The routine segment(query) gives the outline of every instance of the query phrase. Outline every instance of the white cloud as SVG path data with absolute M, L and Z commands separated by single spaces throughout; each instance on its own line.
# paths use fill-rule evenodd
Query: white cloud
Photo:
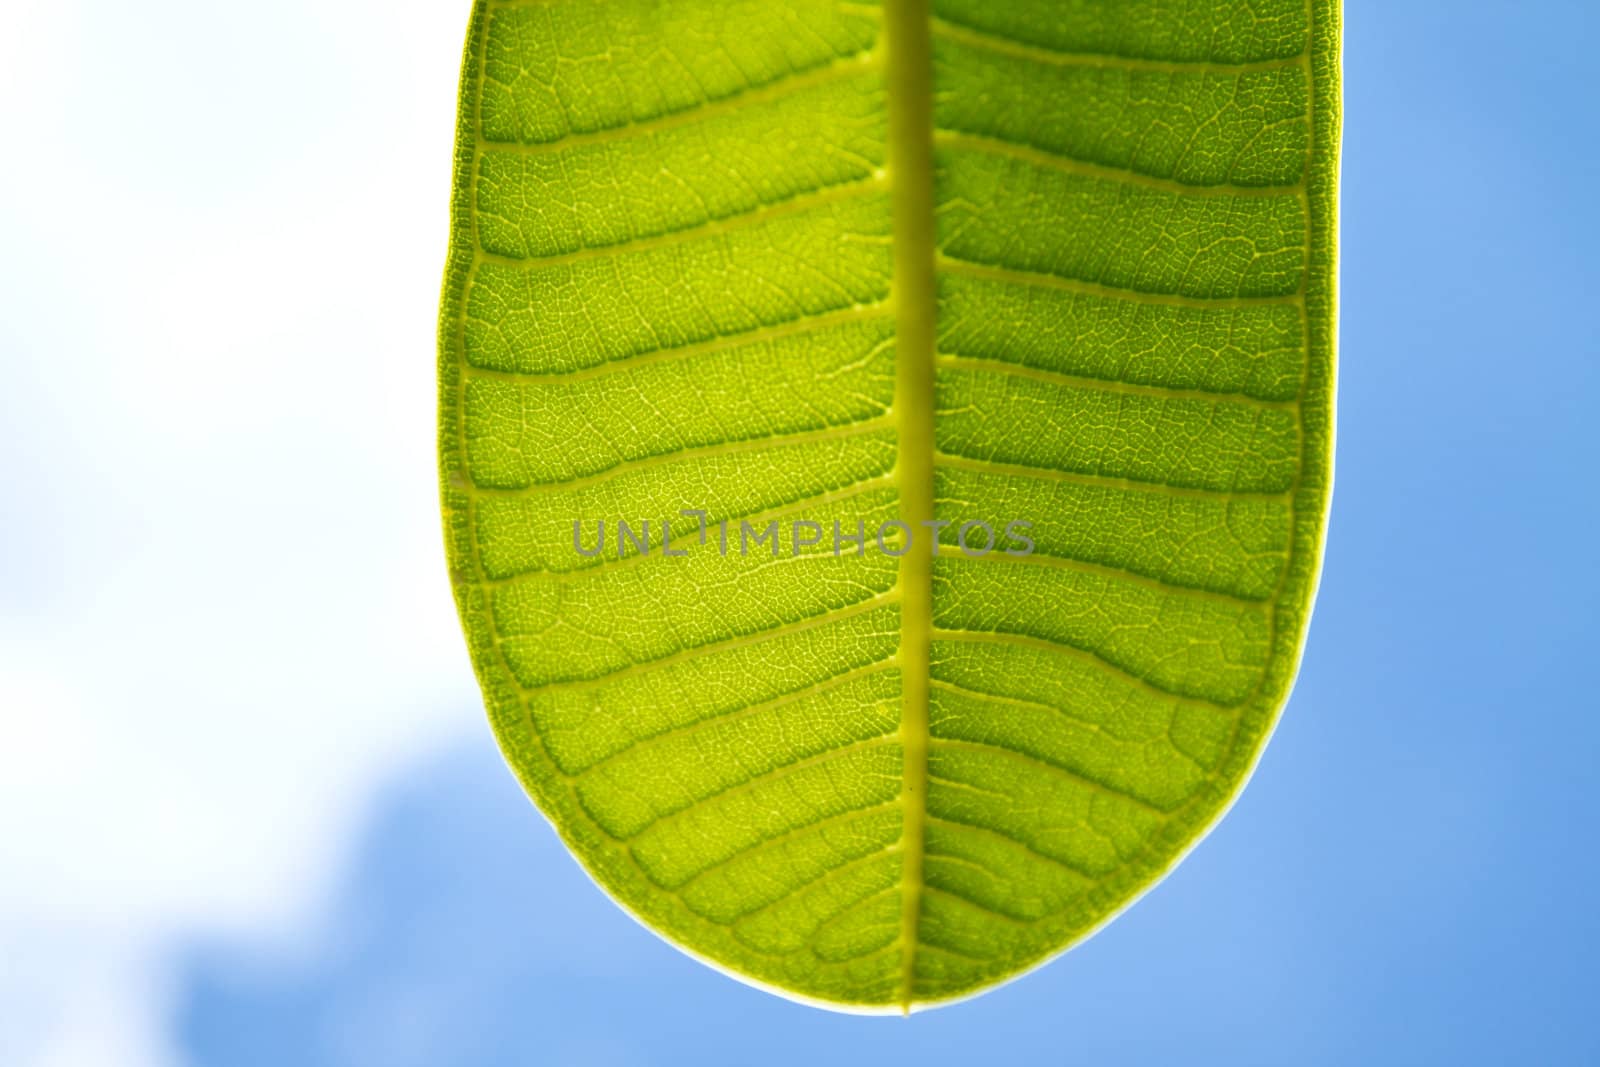
M 319 894 L 373 784 L 417 750 L 482 722 L 444 577 L 433 467 L 433 326 L 444 251 L 455 80 L 467 6 L 407 1 L 233 6 L 178 0 L 141 5 L 13 0 L 0 13 L 0 125 L 10 160 L 0 175 L 3 388 L 0 392 L 0 717 L 0 952 L 12 977 L 0 987 L 8 1063 L 164 1062 L 162 955 L 175 938 L 212 930 L 287 937 Z

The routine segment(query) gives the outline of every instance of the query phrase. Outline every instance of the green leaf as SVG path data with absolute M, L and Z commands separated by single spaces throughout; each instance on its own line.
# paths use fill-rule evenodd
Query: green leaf
M 449 558 L 458 604 L 497 739 L 524 786 L 598 883 L 649 927 L 711 964 L 789 996 L 856 1010 L 906 1010 L 972 995 L 1078 943 L 1162 877 L 1224 813 L 1259 757 L 1293 680 L 1315 588 L 1331 474 L 1339 12 L 1335 0 L 936 0 L 656 0 L 478 0 L 472 15 L 462 82 L 451 249 L 441 319 L 441 463 Z M 961 549 L 959 525 L 987 522 L 1001 543 L 981 558 Z M 618 522 L 649 527 L 648 551 L 618 551 Z M 740 521 L 778 536 L 740 554 Z

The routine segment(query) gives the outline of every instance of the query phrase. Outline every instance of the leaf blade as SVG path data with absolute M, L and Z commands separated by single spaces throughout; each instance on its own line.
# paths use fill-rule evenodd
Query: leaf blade
M 1220 1 L 1208 21 L 1156 1 L 1072 6 L 962 3 L 865 5 L 801 0 L 785 5 L 618 5 L 476 3 L 464 62 L 452 246 L 441 315 L 441 469 L 452 582 L 491 718 L 509 763 L 596 881 L 654 930 L 737 977 L 836 1008 L 906 1010 L 987 989 L 1081 940 L 1161 877 L 1216 820 L 1248 778 L 1293 679 L 1315 583 L 1331 470 L 1333 255 L 1337 138 L 1337 4 L 1284 2 L 1254 22 Z M 654 551 L 677 506 L 744 521 L 940 519 L 1036 508 L 1037 556 L 967 559 L 947 529 L 939 555 L 747 558 L 579 557 L 561 528 L 574 517 L 655 518 Z

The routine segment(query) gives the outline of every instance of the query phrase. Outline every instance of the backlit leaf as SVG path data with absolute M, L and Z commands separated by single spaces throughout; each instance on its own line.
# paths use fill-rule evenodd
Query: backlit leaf
M 491 719 L 508 761 L 583 864 L 622 905 L 673 942 L 744 979 L 832 1006 L 897 1011 L 959 998 L 1009 978 L 1081 940 L 1163 876 L 1226 810 L 1261 753 L 1294 677 L 1314 589 L 1331 474 L 1339 13 L 1335 0 L 932 0 L 571 0 L 478 0 L 463 71 L 451 252 L 441 318 L 441 454 L 448 549 L 456 596 Z

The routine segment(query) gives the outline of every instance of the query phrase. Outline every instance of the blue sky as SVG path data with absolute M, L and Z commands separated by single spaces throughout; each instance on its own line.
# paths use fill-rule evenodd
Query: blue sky
M 1299 686 L 1255 778 L 1232 813 L 1169 879 L 1099 936 L 1039 972 L 977 1001 L 904 1020 L 845 1018 L 791 1005 L 710 972 L 641 930 L 588 882 L 500 765 L 476 700 L 438 565 L 431 473 L 431 339 L 462 8 L 413 1 L 235 11 L 186 0 L 134 6 L 19 0 L 0 17 L 0 127 L 31 163 L 0 172 L 3 544 L 0 565 L 0 908 L 0 1060 L 19 1064 L 620 1065 L 947 1062 L 1342 1064 L 1590 1063 L 1600 1061 L 1595 770 L 1600 734 L 1596 679 L 1596 280 L 1600 171 L 1591 48 L 1600 19 L 1589 4 L 1351 3 L 1347 6 L 1339 464 L 1325 574 Z

